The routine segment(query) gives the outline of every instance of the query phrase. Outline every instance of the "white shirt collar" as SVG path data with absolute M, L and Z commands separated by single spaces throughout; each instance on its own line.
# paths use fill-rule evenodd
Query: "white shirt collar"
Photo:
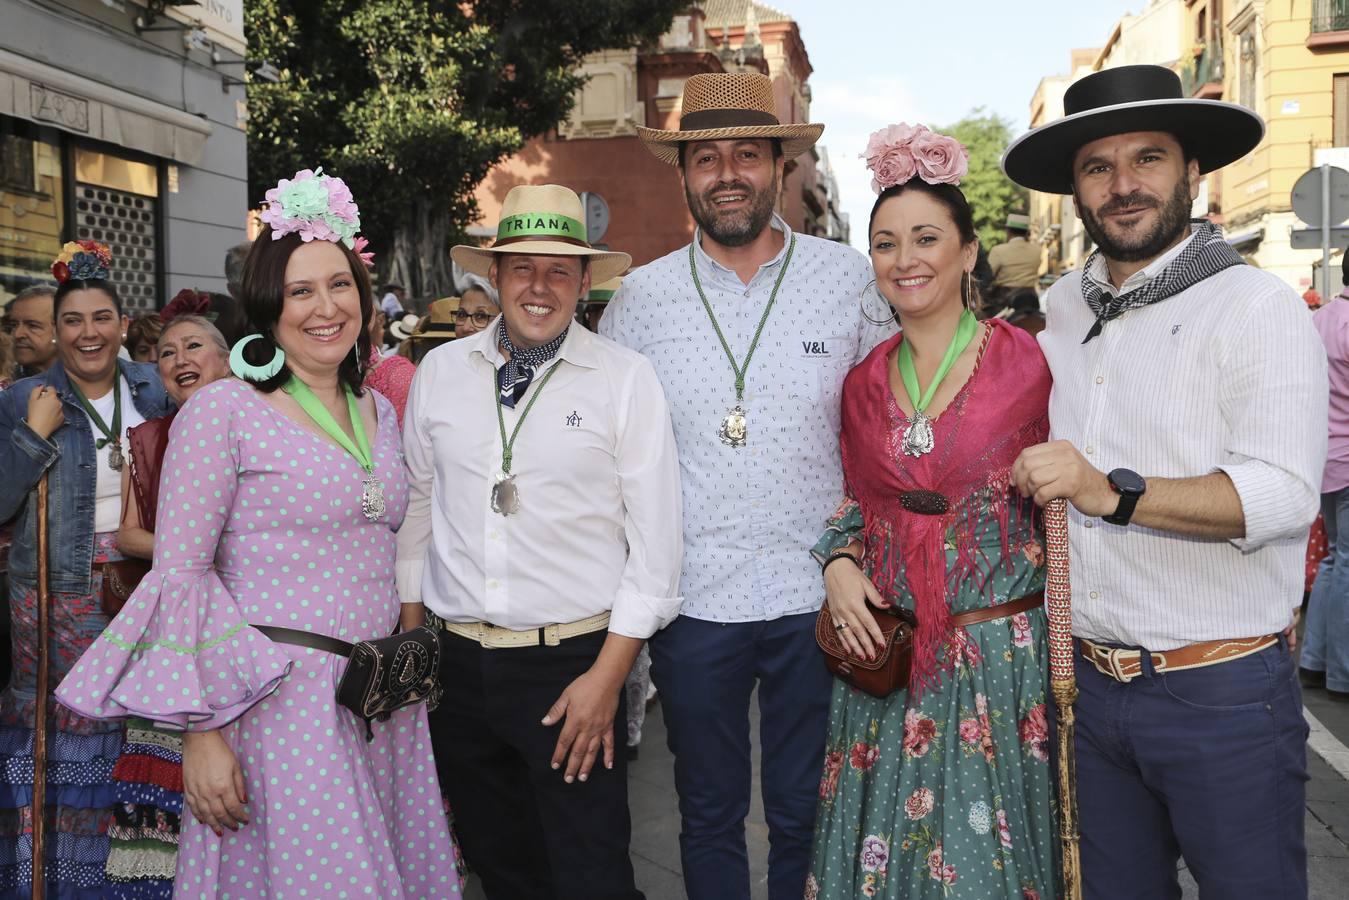
M 759 267 L 759 271 L 772 267 L 782 262 L 785 257 L 791 236 L 791 229 L 787 224 L 777 213 L 773 213 L 768 226 L 783 233 L 784 237 L 783 245 L 773 257 Z M 696 256 L 700 265 L 710 266 L 739 279 L 736 273 L 710 256 L 701 245 L 702 230 L 700 226 L 694 229 L 693 244 Z
M 1142 269 L 1127 278 L 1117 290 L 1111 281 L 1104 254 L 1096 254 L 1087 270 L 1088 277 L 1103 289 L 1113 295 L 1118 296 L 1142 286 L 1154 278 L 1194 240 L 1196 233 L 1193 228 L 1189 236 L 1155 259 Z
M 599 361 L 594 348 L 595 336 L 579 323 L 573 321 L 555 359 L 563 359 L 572 364 L 592 369 L 599 368 Z M 472 342 L 469 349 L 470 355 L 478 354 L 495 369 L 505 362 L 496 339 L 500 314 L 491 323 L 476 334 L 466 339 Z

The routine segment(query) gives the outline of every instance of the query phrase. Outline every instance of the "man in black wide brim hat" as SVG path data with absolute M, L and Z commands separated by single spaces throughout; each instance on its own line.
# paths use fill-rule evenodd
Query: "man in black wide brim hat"
M 1327 386 L 1325 356 L 1302 301 L 1288 284 L 1244 262 L 1210 221 L 1190 219 L 1201 176 L 1249 153 L 1263 138 L 1263 121 L 1242 106 L 1184 97 L 1177 74 L 1159 66 L 1128 66 L 1096 72 L 1068 88 L 1064 117 L 1016 139 L 1002 161 L 1009 178 L 1033 190 L 1071 195 L 1084 227 L 1097 246 L 1080 273 L 1062 277 L 1046 294 L 1047 326 L 1039 339 L 1054 378 L 1049 409 L 1052 442 L 1025 449 L 1011 473 L 1021 492 L 1041 503 L 1067 498 L 1077 689 L 1075 747 L 1084 897 L 1180 897 L 1176 862 L 1183 856 L 1204 897 L 1306 898 L 1304 819 L 1307 729 L 1290 649 L 1292 614 L 1301 601 L 1305 539 L 1316 513 L 1326 448 Z

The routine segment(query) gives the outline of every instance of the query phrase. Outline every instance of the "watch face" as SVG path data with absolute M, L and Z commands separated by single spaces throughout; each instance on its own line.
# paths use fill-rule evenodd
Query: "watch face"
M 1143 478 L 1135 472 L 1127 469 L 1119 468 L 1109 473 L 1109 479 L 1112 485 L 1118 493 L 1132 495 L 1142 495 L 1147 487 Z

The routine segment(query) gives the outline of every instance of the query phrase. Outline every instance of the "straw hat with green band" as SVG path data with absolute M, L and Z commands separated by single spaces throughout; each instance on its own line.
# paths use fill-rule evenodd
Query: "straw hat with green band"
M 588 256 L 592 283 L 604 282 L 630 268 L 631 257 L 625 253 L 592 249 L 587 240 L 581 201 L 575 192 L 563 186 L 550 185 L 519 185 L 511 189 L 504 201 L 494 244 L 489 249 L 459 244 L 451 249 L 452 259 L 470 273 L 486 277 L 496 255 L 504 254 Z
M 604 282 L 593 284 L 586 299 L 593 303 L 607 303 L 615 294 L 621 285 L 622 277 L 615 277 Z

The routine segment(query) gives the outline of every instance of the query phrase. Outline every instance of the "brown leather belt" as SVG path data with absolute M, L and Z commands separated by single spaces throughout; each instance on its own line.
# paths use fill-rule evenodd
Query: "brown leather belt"
M 1158 674 L 1214 665 L 1234 660 L 1259 652 L 1277 643 L 1278 635 L 1266 635 L 1259 637 L 1201 642 L 1167 651 L 1149 652 L 1153 669 Z M 1127 683 L 1142 674 L 1141 651 L 1136 649 L 1113 648 L 1097 644 L 1086 639 L 1078 639 L 1082 655 L 1102 673 L 1122 683 Z
M 1040 591 L 1005 603 L 952 615 L 952 623 L 954 627 L 964 627 L 1011 616 L 1042 606 L 1044 601 L 1044 593 Z

